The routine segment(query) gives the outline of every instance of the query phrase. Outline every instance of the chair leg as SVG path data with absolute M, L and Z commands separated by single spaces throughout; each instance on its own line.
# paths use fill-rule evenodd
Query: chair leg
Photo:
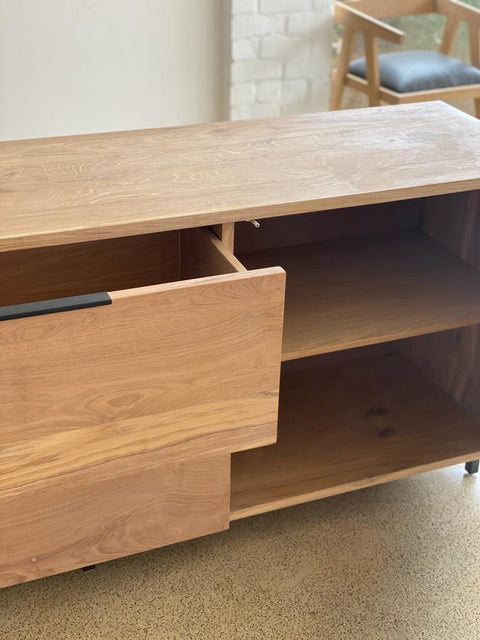
M 479 472 L 480 460 L 476 459 L 478 460 L 471 461 L 467 463 L 466 462 L 465 468 L 466 472 L 470 474 L 474 474 Z
M 475 114 L 478 119 L 480 119 L 480 98 L 476 98 L 474 101 L 475 105 Z
M 352 29 L 347 27 L 344 32 L 342 42 L 342 48 L 338 59 L 337 68 L 332 80 L 332 85 L 330 99 L 330 111 L 339 110 L 341 107 L 345 84 L 345 77 L 347 73 L 352 53 L 355 33 Z

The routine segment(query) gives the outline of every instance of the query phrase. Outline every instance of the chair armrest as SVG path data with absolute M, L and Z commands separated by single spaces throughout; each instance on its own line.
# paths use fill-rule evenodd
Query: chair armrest
M 341 2 L 335 2 L 335 18 L 338 23 L 356 30 L 361 31 L 374 37 L 400 44 L 404 41 L 405 33 L 378 20 Z
M 439 8 L 440 12 L 452 16 L 460 21 L 464 21 L 471 24 L 480 26 L 480 9 L 467 4 L 458 0 L 437 0 L 437 4 Z

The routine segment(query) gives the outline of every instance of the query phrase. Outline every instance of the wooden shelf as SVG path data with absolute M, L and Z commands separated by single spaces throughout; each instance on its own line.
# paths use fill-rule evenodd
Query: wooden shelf
M 407 230 L 248 253 L 239 256 L 248 269 L 270 266 L 282 266 L 287 272 L 287 287 L 283 352 L 283 359 L 287 360 L 455 328 L 480 322 L 480 273 L 424 234 L 415 230 Z
M 236 453 L 232 457 L 231 519 L 236 519 L 380 483 L 480 457 L 480 422 L 469 418 L 447 394 L 428 380 L 420 370 L 401 354 L 382 354 L 346 359 L 342 361 L 324 362 L 313 367 L 282 373 L 278 443 L 267 447 Z

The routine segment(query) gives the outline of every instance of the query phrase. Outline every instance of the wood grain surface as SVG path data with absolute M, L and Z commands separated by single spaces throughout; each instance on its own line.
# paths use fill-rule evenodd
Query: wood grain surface
M 135 288 L 215 275 L 240 272 L 247 270 L 214 234 L 206 229 L 194 228 L 183 230 L 74 244 L 0 253 L 0 306 L 100 292 Z
M 213 457 L 202 457 L 179 464 L 161 465 L 161 454 L 157 453 L 155 466 L 143 470 L 141 456 L 137 470 L 126 469 L 122 460 L 102 465 L 100 469 L 85 469 L 63 476 L 0 492 L 1 509 L 0 528 L 0 587 L 18 583 L 136 553 L 223 530 L 228 528 L 230 472 L 230 454 Z
M 180 276 L 180 239 L 178 230 L 166 233 L 152 234 L 66 245 L 0 253 L 0 306 L 18 304 L 50 299 L 159 284 L 178 280 Z
M 87 468 L 93 468 L 109 460 L 125 460 L 150 451 L 161 451 L 164 464 L 199 455 L 238 450 L 273 442 L 276 434 L 285 273 L 280 268 L 240 273 L 111 293 L 113 305 L 0 322 L 0 404 L 2 408 L 2 448 L 0 458 L 0 488 L 16 487 Z
M 232 455 L 232 480 L 231 519 L 236 519 L 388 481 L 475 458 L 480 456 L 480 423 L 468 417 L 446 393 L 429 381 L 423 373 L 401 354 L 384 354 L 323 363 L 321 358 L 316 368 L 309 367 L 282 374 L 278 440 L 278 444 Z
M 204 229 L 189 229 L 181 231 L 180 262 L 180 279 L 186 279 L 204 277 L 220 273 L 224 274 L 231 273 L 245 272 L 247 270 L 226 246 L 212 231 Z
M 413 229 L 390 232 L 243 254 L 240 261 L 249 268 L 258 268 L 275 264 L 283 267 L 287 273 L 283 359 L 286 360 L 433 332 L 480 322 L 480 273 L 419 231 Z
M 424 104 L 297 116 L 276 119 L 199 125 L 161 130 L 150 130 L 1 143 L 0 166 L 0 251 L 154 232 L 375 203 L 480 188 L 480 122 L 441 103 Z

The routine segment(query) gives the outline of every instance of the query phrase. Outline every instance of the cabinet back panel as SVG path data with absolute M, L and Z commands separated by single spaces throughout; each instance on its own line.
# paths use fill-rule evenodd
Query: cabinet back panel
M 259 230 L 247 222 L 235 224 L 235 252 L 239 254 L 272 248 L 298 245 L 344 237 L 374 233 L 398 229 L 415 228 L 421 223 L 422 199 L 412 200 L 350 208 L 328 212 L 313 213 L 261 220 Z

